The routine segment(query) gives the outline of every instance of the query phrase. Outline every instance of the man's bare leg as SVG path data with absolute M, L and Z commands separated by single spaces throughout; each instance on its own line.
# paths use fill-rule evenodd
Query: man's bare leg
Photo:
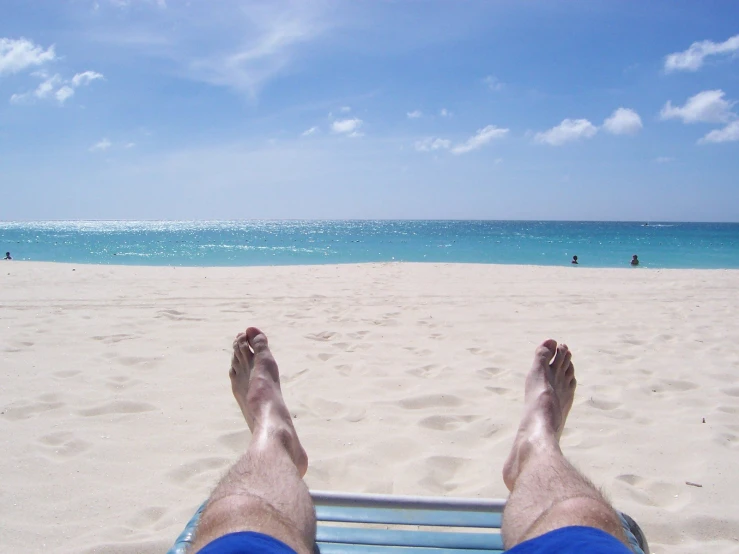
M 525 387 L 525 411 L 511 452 L 504 466 L 503 475 L 506 485 L 511 492 L 504 512 L 502 530 L 505 546 L 509 549 L 522 542 L 560 528 L 571 526 L 586 526 L 601 529 L 627 544 L 619 518 L 602 494 L 564 458 L 559 443 L 566 419 L 573 402 L 576 383 L 571 355 L 566 345 L 559 345 L 551 338 L 538 347 L 532 368 L 527 377 Z
M 308 457 L 300 443 L 281 392 L 277 365 L 269 349 L 267 338 L 260 330 L 251 327 L 244 333 L 240 333 L 234 342 L 234 351 L 230 373 L 233 393 L 253 435 L 246 453 L 230 470 L 212 493 L 198 525 L 192 551 L 196 552 L 210 542 L 227 534 L 242 531 L 252 531 L 269 535 L 288 545 L 301 554 L 312 553 L 316 530 L 315 512 L 308 489 L 302 479 L 308 468 Z

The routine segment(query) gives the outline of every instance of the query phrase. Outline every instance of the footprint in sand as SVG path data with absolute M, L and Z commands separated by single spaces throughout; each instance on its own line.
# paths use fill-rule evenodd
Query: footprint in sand
M 518 397 L 519 395 L 518 393 L 513 391 L 512 389 L 503 387 L 485 386 L 484 389 L 498 396 L 504 396 L 511 397 L 515 396 Z
M 505 369 L 493 366 L 489 366 L 491 367 L 487 367 L 479 369 L 474 372 L 480 377 L 486 379 L 490 379 L 495 377 L 501 374 Z
M 595 398 L 591 397 L 588 401 L 588 405 L 603 411 L 610 411 L 618 408 L 621 404 L 620 402 L 610 401 Z
M 322 332 L 305 335 L 305 338 L 312 340 L 319 341 L 323 342 L 328 341 L 337 336 L 337 333 L 332 331 L 322 331 Z
M 126 340 L 130 340 L 134 338 L 134 336 L 129 334 L 116 334 L 114 335 L 105 335 L 93 336 L 92 339 L 104 342 L 106 344 L 112 344 L 120 342 Z
M 305 368 L 301 370 L 293 373 L 283 374 L 280 377 L 281 382 L 284 384 L 292 382 L 298 380 L 302 376 L 309 372 L 309 368 Z
M 157 410 L 155 405 L 141 402 L 120 400 L 114 400 L 96 407 L 76 411 L 78 415 L 89 417 L 117 414 L 123 415 L 141 413 Z
M 465 401 L 454 395 L 448 394 L 444 395 L 440 394 L 433 394 L 427 395 L 418 396 L 401 400 L 397 403 L 403 408 L 417 410 L 417 409 L 436 408 L 457 407 L 463 405 Z
M 38 447 L 44 452 L 60 458 L 69 458 L 80 454 L 90 448 L 92 444 L 81 439 L 76 438 L 74 434 L 70 432 L 58 432 L 42 436 L 38 440 L 39 444 Z
M 231 464 L 231 460 L 221 457 L 209 457 L 182 464 L 180 467 L 170 471 L 167 475 L 171 480 L 179 484 L 185 484 L 192 480 L 201 476 L 206 473 L 216 470 L 220 471 L 227 466 Z
M 218 442 L 226 446 L 235 453 L 243 453 L 248 445 L 249 438 L 251 435 L 248 430 L 241 430 L 243 431 L 238 431 L 227 433 L 217 438 Z
M 422 427 L 435 430 L 446 431 L 455 430 L 475 419 L 475 416 L 432 415 L 424 418 L 417 423 Z
M 686 505 L 691 500 L 691 492 L 684 486 L 662 481 L 655 481 L 631 474 L 623 474 L 616 477 L 616 481 L 622 484 L 631 498 L 635 501 L 646 506 L 652 506 L 660 508 L 673 510 Z
M 447 456 L 431 456 L 425 461 L 423 471 L 424 475 L 418 482 L 419 484 L 433 493 L 447 493 L 453 491 L 457 485 L 453 483 L 453 479 L 468 460 L 462 458 Z
M 9 420 L 14 421 L 27 419 L 54 410 L 61 408 L 67 404 L 57 399 L 56 395 L 51 394 L 39 396 L 39 401 L 22 404 L 15 406 L 9 406 L 1 410 L 3 416 Z
M 134 529 L 139 529 L 152 526 L 160 520 L 167 512 L 167 508 L 159 506 L 152 506 L 138 511 L 131 517 L 127 519 L 127 524 Z
M 426 378 L 432 378 L 438 376 L 440 367 L 438 364 L 428 364 L 417 368 L 406 370 L 406 373 L 417 377 Z
M 137 385 L 141 383 L 141 381 L 137 379 L 134 379 L 127 375 L 116 375 L 108 378 L 107 381 L 106 386 L 111 389 L 115 391 L 119 391 L 128 389 Z
M 160 310 L 156 313 L 158 313 L 157 318 L 163 318 L 168 319 L 174 321 L 203 321 L 203 318 L 189 317 L 183 312 L 173 309 L 166 309 L 164 310 Z
M 159 364 L 163 361 L 163 357 L 149 357 L 127 356 L 119 356 L 118 359 L 119 363 L 126 366 L 147 366 L 152 367 Z

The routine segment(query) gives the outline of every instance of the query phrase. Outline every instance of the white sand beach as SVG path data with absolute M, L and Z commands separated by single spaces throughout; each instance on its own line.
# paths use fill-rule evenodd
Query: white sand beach
M 739 552 L 739 271 L 608 269 L 445 264 L 400 264 L 219 268 L 130 267 L 17 262 L 3 262 L 0 339 L 0 551 L 11 553 L 160 553 L 166 551 L 194 511 L 245 447 L 250 435 L 230 391 L 228 375 L 232 337 L 251 324 L 265 331 L 281 370 L 284 395 L 311 462 L 306 478 L 310 488 L 360 492 L 505 498 L 507 492 L 500 473 L 522 412 L 523 380 L 537 344 L 550 336 L 571 346 L 579 387 L 563 438 L 563 452 L 644 528 L 654 553 Z

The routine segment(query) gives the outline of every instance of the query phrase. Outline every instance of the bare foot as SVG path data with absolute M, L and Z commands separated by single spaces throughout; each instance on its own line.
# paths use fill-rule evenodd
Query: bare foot
M 252 433 L 252 440 L 262 440 L 262 435 L 268 439 L 277 437 L 287 450 L 301 477 L 305 475 L 308 465 L 307 455 L 299 440 L 281 393 L 278 366 L 269 349 L 267 337 L 258 328 L 250 327 L 243 333 L 239 333 L 233 343 L 233 356 L 229 374 L 231 381 L 233 394 L 241 410 Z
M 571 361 L 572 354 L 565 344 L 557 346 L 556 341 L 549 339 L 537 348 L 533 365 L 526 378 L 524 413 L 510 454 L 504 466 L 503 475 L 507 487 L 512 491 L 519 474 L 532 453 L 542 449 L 559 449 L 559 441 L 568 415 L 573 403 L 576 384 L 574 373 L 574 366 Z

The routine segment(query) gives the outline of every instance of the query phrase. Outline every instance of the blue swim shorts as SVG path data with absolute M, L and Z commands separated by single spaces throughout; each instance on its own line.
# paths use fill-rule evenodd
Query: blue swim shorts
M 571 526 L 552 531 L 519 544 L 506 553 L 511 554 L 634 554 L 624 544 L 609 534 L 596 528 L 581 526 Z
M 634 543 L 634 550 L 629 550 L 624 544 L 610 535 L 598 529 L 581 526 L 572 526 L 553 531 L 522 543 L 509 550 L 507 554 L 628 554 L 641 553 L 641 549 Z M 210 543 L 200 550 L 198 554 L 296 554 L 294 550 L 282 542 L 270 536 L 254 532 L 236 532 L 221 537 Z
M 217 539 L 210 543 L 200 550 L 198 554 L 297 554 L 292 548 L 280 541 L 270 536 L 261 533 L 253 532 L 237 532 L 228 534 Z

